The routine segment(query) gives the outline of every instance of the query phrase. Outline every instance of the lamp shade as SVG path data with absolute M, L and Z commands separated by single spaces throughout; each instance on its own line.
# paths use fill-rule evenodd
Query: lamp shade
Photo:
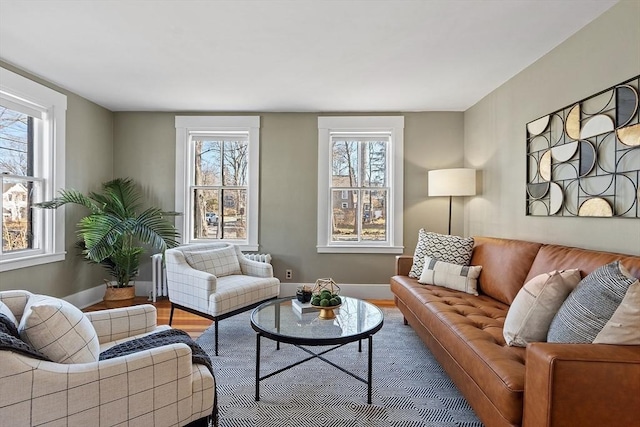
M 470 196 L 476 194 L 476 170 L 465 168 L 455 168 L 449 169 L 432 170 L 428 172 L 428 196 Z

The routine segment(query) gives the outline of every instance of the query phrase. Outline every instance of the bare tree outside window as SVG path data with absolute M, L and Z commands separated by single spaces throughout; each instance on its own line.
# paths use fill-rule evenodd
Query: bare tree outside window
M 245 138 L 235 138 L 227 136 L 218 138 L 200 138 L 195 141 L 194 196 L 194 238 L 209 239 L 245 239 L 247 235 L 246 225 L 248 178 L 248 145 Z
M 332 142 L 332 179 L 331 183 L 332 203 L 332 241 L 338 242 L 351 241 L 386 241 L 387 237 L 386 209 L 388 192 L 386 188 L 387 178 L 387 150 L 388 138 L 355 137 L 353 138 L 334 138 Z M 346 192 L 348 195 L 346 203 L 344 196 Z
M 2 249 L 4 253 L 32 248 L 33 241 L 31 207 L 33 202 L 34 186 L 32 177 L 33 171 L 33 118 L 27 115 L 0 105 L 0 171 L 2 178 Z

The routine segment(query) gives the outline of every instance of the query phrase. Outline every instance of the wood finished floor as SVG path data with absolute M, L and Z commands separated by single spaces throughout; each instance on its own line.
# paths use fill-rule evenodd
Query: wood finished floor
M 144 297 L 136 297 L 133 301 L 129 301 L 114 303 L 107 305 L 104 301 L 86 308 L 84 311 L 93 311 L 133 305 L 147 304 L 151 304 L 155 306 L 157 310 L 157 325 L 164 325 L 168 324 L 170 312 L 170 301 L 166 298 L 159 298 L 155 304 Z M 179 310 L 175 310 L 172 327 L 186 331 L 194 339 L 201 335 L 212 323 L 212 321 L 196 315 Z M 393 300 L 367 300 L 380 307 L 391 307 L 395 306 Z

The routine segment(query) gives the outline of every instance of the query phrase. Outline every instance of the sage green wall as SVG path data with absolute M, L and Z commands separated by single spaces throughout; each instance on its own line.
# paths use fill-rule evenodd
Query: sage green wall
M 113 175 L 113 113 L 77 95 L 27 73 L 1 61 L 0 66 L 67 95 L 66 132 L 66 159 L 65 188 L 74 188 L 83 192 L 99 189 L 102 182 L 112 179 Z M 77 223 L 85 213 L 81 208 L 73 206 L 63 208 L 66 210 L 65 231 L 65 238 L 67 255 L 65 261 L 8 271 L 0 273 L 0 290 L 23 289 L 33 292 L 63 297 L 103 284 L 103 279 L 108 277 L 101 267 L 87 264 L 83 261 L 74 245 L 77 239 L 75 233 Z
M 334 254 L 316 254 L 317 176 L 317 120 L 319 115 L 314 113 L 253 113 L 261 115 L 260 202 L 260 251 L 273 254 L 275 275 L 284 281 L 284 271 L 290 268 L 294 272 L 293 283 L 311 283 L 320 277 L 332 277 L 340 283 L 360 284 L 387 283 L 394 270 L 394 255 Z M 421 226 L 433 231 L 446 232 L 448 207 L 446 199 L 427 199 L 427 169 L 463 166 L 463 113 L 405 113 L 405 197 L 404 237 L 406 253 L 412 253 L 417 239 L 417 231 Z M 175 140 L 174 113 L 120 112 L 115 114 L 114 149 L 114 176 L 129 176 L 141 183 L 163 209 L 174 209 Z M 454 232 L 462 232 L 463 205 L 458 201 L 454 207 Z M 141 267 L 141 280 L 151 280 L 149 261 Z
M 482 169 L 482 194 L 470 200 L 467 207 L 468 219 L 466 229 L 470 235 L 497 236 L 563 244 L 640 255 L 640 220 L 617 218 L 560 218 L 530 217 L 525 215 L 525 153 L 526 123 L 628 79 L 640 73 L 640 1 L 622 1 L 532 65 L 520 73 L 464 113 L 466 166 Z

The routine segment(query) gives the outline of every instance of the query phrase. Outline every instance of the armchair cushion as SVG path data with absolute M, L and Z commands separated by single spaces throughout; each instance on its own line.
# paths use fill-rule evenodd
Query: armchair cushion
M 18 328 L 21 338 L 27 343 L 53 361 L 59 363 L 86 363 L 98 361 L 100 348 L 97 334 L 90 321 L 78 308 L 63 300 L 41 295 L 32 295 L 29 299 Z
M 201 251 L 183 251 L 184 255 L 187 262 L 192 268 L 212 274 L 218 277 L 222 277 L 237 274 L 242 274 L 235 248 L 233 246 L 216 249 Z

